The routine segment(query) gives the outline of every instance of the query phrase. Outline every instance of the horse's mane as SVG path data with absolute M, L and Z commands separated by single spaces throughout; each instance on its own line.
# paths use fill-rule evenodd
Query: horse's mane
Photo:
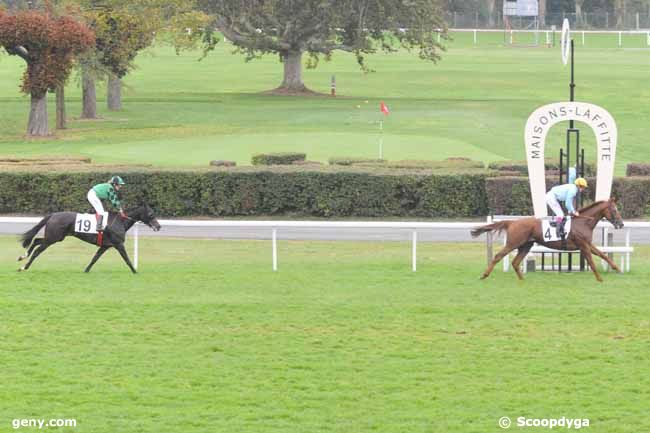
M 606 202 L 606 200 L 602 200 L 600 201 L 596 201 L 578 210 L 579 213 L 582 213 L 591 209 L 605 202 Z

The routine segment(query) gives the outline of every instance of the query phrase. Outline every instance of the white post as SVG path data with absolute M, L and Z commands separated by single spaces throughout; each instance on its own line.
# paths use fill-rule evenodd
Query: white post
M 277 271 L 277 229 L 274 228 L 272 231 L 272 260 L 273 272 Z
M 505 255 L 502 261 L 503 261 L 503 270 L 504 272 L 508 272 L 510 263 L 509 262 L 509 254 Z M 505 246 L 507 243 L 507 232 L 504 232 L 504 240 L 503 245 Z
M 441 41 L 441 34 L 442 33 L 438 32 L 437 37 L 437 42 L 440 43 Z
M 546 31 L 546 45 L 549 46 L 551 45 L 549 44 L 551 44 L 549 31 Z
M 582 34 L 582 44 L 584 47 L 585 43 L 585 32 L 583 29 Z
M 139 240 L 139 223 L 136 223 L 134 229 L 134 237 L 133 235 L 134 242 L 133 249 L 134 247 L 133 256 L 134 256 L 133 263 L 135 269 L 137 270 L 138 266 L 138 262 Z
M 604 226 L 602 235 L 603 237 L 603 247 L 607 247 L 608 245 L 608 228 Z M 608 266 L 605 260 L 601 259 L 601 266 L 604 271 L 608 270 Z
M 648 32 L 647 35 L 647 45 L 650 46 L 650 32 Z
M 510 44 L 512 45 L 514 41 L 514 32 L 515 31 L 511 30 L 510 35 Z
M 621 47 L 622 47 L 622 33 L 623 32 L 619 31 L 619 37 L 618 46 Z
M 474 45 L 478 44 L 477 43 L 477 31 L 476 28 L 473 32 L 474 36 Z
M 413 230 L 412 235 L 412 271 L 416 273 L 417 267 L 417 232 Z
M 626 269 L 622 269 L 623 272 L 630 272 L 630 254 L 628 251 L 626 254 Z M 626 231 L 626 235 L 625 246 L 629 248 L 630 246 L 630 235 L 631 230 L 628 228 Z
M 379 159 L 383 159 L 383 120 L 380 120 L 379 124 L 380 130 L 379 149 Z
M 493 258 L 493 235 L 491 231 L 487 233 L 486 238 L 486 247 L 487 261 L 487 265 L 488 267 L 491 263 Z M 487 219 L 487 225 L 492 224 L 492 216 L 488 214 Z

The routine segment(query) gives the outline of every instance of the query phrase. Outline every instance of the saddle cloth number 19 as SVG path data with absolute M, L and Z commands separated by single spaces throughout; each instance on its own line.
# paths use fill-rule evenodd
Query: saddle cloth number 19
M 77 213 L 75 223 L 75 232 L 79 233 L 96 234 L 97 232 L 97 219 L 95 214 L 85 214 Z M 104 216 L 104 220 L 108 217 L 107 212 Z

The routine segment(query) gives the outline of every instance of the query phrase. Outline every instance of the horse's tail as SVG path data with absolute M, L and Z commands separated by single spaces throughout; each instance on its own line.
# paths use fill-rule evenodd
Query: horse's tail
M 30 245 L 33 239 L 41 228 L 47 223 L 51 216 L 52 215 L 47 215 L 49 216 L 44 217 L 41 221 L 28 231 L 21 235 L 22 247 L 26 248 Z
M 501 221 L 491 224 L 482 226 L 471 230 L 471 235 L 475 238 L 479 236 L 484 233 L 497 231 L 500 233 L 508 228 L 511 222 L 512 221 Z

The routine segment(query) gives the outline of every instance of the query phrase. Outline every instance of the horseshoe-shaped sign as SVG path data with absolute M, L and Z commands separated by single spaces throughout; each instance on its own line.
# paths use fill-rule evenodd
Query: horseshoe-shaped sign
M 547 215 L 547 208 L 545 200 L 546 188 L 545 165 L 545 143 L 548 132 L 552 126 L 560 122 L 572 120 L 583 122 L 590 126 L 595 133 L 597 145 L 597 180 L 595 200 L 606 200 L 610 198 L 613 179 L 617 141 L 617 126 L 611 114 L 603 108 L 593 104 L 581 102 L 559 102 L 540 107 L 532 113 L 527 122 L 525 132 L 525 141 L 531 193 L 535 216 L 539 218 Z

